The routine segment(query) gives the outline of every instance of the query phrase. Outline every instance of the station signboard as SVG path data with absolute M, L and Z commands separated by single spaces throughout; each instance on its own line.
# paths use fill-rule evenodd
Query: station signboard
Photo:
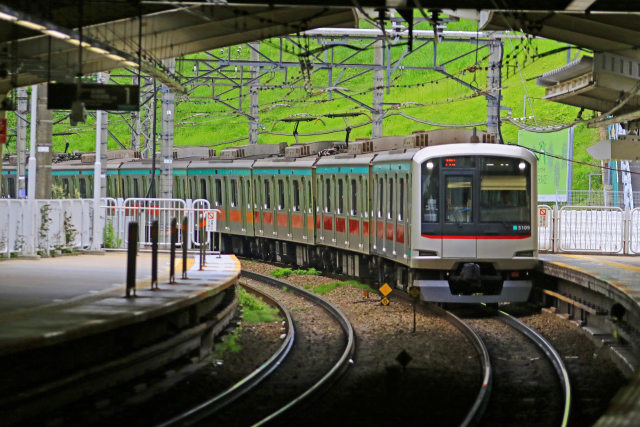
M 71 109 L 73 102 L 77 100 L 83 102 L 86 110 L 136 111 L 139 110 L 139 87 L 136 85 L 115 85 L 93 84 L 85 83 L 81 84 L 78 93 L 78 85 L 73 83 L 48 83 L 48 109 Z

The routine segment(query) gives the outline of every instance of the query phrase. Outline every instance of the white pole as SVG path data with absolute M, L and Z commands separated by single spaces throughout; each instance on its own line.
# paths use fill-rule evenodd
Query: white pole
M 102 118 L 103 110 L 96 110 L 96 148 L 94 170 L 93 188 L 94 204 L 93 227 L 93 234 L 91 250 L 97 251 L 101 250 L 102 239 L 101 202 L 101 155 L 102 131 L 101 133 Z
M 30 139 L 30 151 L 28 163 L 28 190 L 27 194 L 28 198 L 28 214 L 24 216 L 27 222 L 25 229 L 26 234 L 25 239 L 25 253 L 28 255 L 35 255 L 37 248 L 36 220 L 37 216 L 35 199 L 36 187 L 36 133 L 37 111 L 37 85 L 32 85 L 31 90 Z

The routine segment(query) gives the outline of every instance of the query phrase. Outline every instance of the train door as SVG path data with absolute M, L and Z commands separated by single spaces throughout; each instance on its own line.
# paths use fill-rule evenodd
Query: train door
M 347 221 L 348 205 L 347 207 L 348 199 L 348 193 L 346 175 L 340 175 L 335 179 L 336 183 L 336 202 L 335 213 L 336 211 L 335 220 L 335 232 L 336 246 L 343 248 L 349 248 L 348 238 Z
M 324 179 L 326 208 L 324 222 L 323 226 L 325 235 L 325 243 L 329 245 L 335 245 L 336 241 L 335 224 L 336 199 L 335 194 L 336 192 L 335 177 L 327 175 Z
M 274 215 L 275 213 L 275 208 L 277 201 L 273 200 L 273 180 L 268 176 L 262 176 L 262 186 L 264 199 L 262 217 L 264 234 L 266 237 L 273 238 L 276 233 L 276 228 Z
M 384 218 L 385 212 L 384 199 L 385 193 L 384 189 L 385 183 L 384 176 L 378 173 L 375 177 L 375 192 L 373 212 L 373 220 L 375 225 L 374 236 L 374 252 L 383 253 L 384 243 Z
M 315 226 L 314 221 L 315 219 L 313 214 L 314 210 L 313 176 L 309 176 L 307 179 L 303 178 L 302 181 L 303 196 L 304 216 L 303 227 L 305 231 L 307 239 L 307 242 L 313 244 L 315 240 Z
M 238 199 L 240 215 L 240 231 L 242 234 L 246 234 L 247 228 L 247 213 L 249 209 L 247 200 L 249 196 L 249 188 L 247 179 L 243 175 L 239 179 L 239 190 Z
M 396 220 L 395 231 L 395 247 L 396 257 L 402 260 L 407 253 L 409 232 L 407 219 L 409 211 L 408 206 L 408 175 L 403 173 L 400 174 L 398 174 L 397 183 L 396 206 L 396 212 L 395 216 Z
M 347 238 L 349 243 L 348 247 L 353 250 L 362 251 L 362 229 L 360 219 L 361 212 L 358 205 L 359 193 L 358 179 L 361 179 L 361 175 L 357 178 L 353 176 L 347 180 L 348 184 L 347 186 L 348 192 L 347 198 L 349 203 L 348 210 Z
M 291 193 L 290 226 L 290 232 L 294 241 L 303 241 L 305 218 L 304 206 L 302 202 L 302 178 L 294 176 L 291 180 L 290 195 Z
M 385 217 L 385 252 L 386 256 L 394 258 L 396 257 L 395 242 L 396 227 L 397 223 L 396 213 L 397 209 L 396 202 L 396 193 L 397 175 L 391 172 L 386 175 L 387 189 L 387 198 L 386 202 L 387 206 L 387 211 Z
M 253 216 L 254 230 L 257 235 L 264 235 L 264 228 L 263 217 L 262 213 L 264 201 L 264 192 L 260 191 L 263 185 L 261 176 L 256 174 L 257 175 L 253 175 Z
M 444 170 L 442 174 L 442 184 L 443 188 L 441 205 L 444 209 L 442 228 L 442 256 L 459 258 L 476 257 L 476 246 L 473 204 L 473 172 L 467 172 L 459 170 L 451 171 Z
M 276 186 L 277 210 L 275 213 L 275 226 L 277 235 L 282 239 L 286 239 L 290 234 L 288 224 L 288 209 L 286 189 L 288 183 L 286 177 L 280 175 L 276 180 Z

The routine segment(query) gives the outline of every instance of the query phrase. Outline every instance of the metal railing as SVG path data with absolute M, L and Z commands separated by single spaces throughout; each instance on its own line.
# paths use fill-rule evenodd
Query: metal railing
M 184 217 L 188 218 L 187 240 L 187 249 L 210 245 L 210 239 L 209 232 L 201 234 L 200 229 L 206 227 L 208 213 L 214 212 L 213 218 L 208 220 L 215 223 L 208 229 L 217 231 L 217 217 L 221 211 L 210 209 L 209 201 L 204 199 L 191 200 L 171 199 L 130 198 L 125 200 L 121 199 L 106 199 L 104 204 L 106 223 L 113 231 L 115 238 L 115 246 L 123 248 L 128 244 L 126 232 L 129 223 L 134 222 L 139 223 L 137 243 L 141 246 L 148 246 L 152 244 L 151 234 L 153 222 L 158 221 L 158 243 L 161 248 L 169 248 L 171 236 L 171 220 L 176 218 L 181 225 Z M 182 241 L 182 227 L 178 227 L 178 241 Z M 200 237 L 204 236 L 203 242 Z
M 547 205 L 538 205 L 539 252 L 583 252 L 605 254 L 640 254 L 640 208 L 632 209 L 624 209 L 619 207 L 599 206 L 555 206 L 551 208 Z

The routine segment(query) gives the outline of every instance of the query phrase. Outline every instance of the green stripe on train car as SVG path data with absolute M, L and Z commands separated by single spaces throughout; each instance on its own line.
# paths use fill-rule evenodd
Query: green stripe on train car
M 7 171 L 8 170 L 3 170 L 2 173 L 4 175 L 16 175 L 16 171 L 15 170 L 11 170 Z
M 341 167 L 340 169 L 340 173 L 351 173 L 366 174 L 370 173 L 368 167 Z
M 396 170 L 405 171 L 409 171 L 410 169 L 410 164 L 408 163 L 404 163 L 400 164 L 390 164 L 374 165 L 372 169 L 373 169 L 373 172 L 390 171 L 398 171 Z
M 187 171 L 184 169 L 174 169 L 173 172 L 174 175 L 187 175 Z
M 339 168 L 337 167 L 318 167 L 320 168 L 316 168 L 316 172 L 319 173 L 331 173 L 329 174 L 339 173 Z
M 81 171 L 82 176 L 83 175 L 93 175 L 94 173 L 94 171 L 90 170 L 85 170 Z M 118 172 L 113 170 L 107 170 L 107 175 L 117 175 Z
M 280 172 L 276 169 L 254 169 L 254 174 L 259 175 L 278 175 L 279 173 Z
M 250 175 L 250 171 L 249 170 L 229 169 L 218 169 L 220 170 L 216 170 L 217 174 L 222 175 Z
M 80 173 L 80 171 L 76 170 L 63 170 L 61 171 L 52 171 L 52 175 L 79 175 Z

